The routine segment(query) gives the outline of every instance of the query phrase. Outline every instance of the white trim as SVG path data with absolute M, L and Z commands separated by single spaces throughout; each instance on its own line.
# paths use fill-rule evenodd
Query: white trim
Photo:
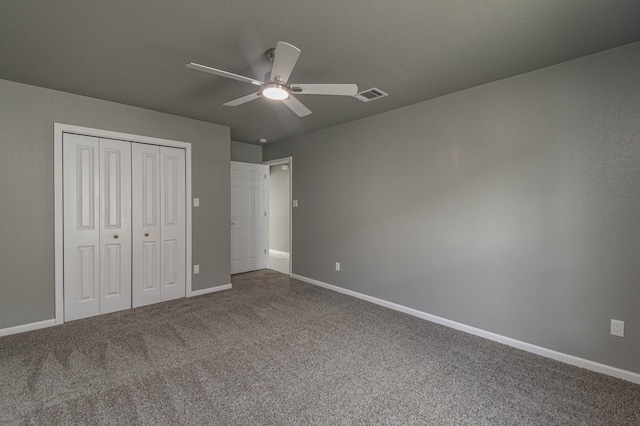
M 45 320 L 6 328 L 0 330 L 0 336 L 4 336 L 31 331 L 44 328 L 51 327 L 56 325 L 56 319 Z
M 264 207 L 266 214 L 263 223 L 263 240 L 265 249 L 264 262 L 265 268 L 269 269 L 270 240 L 269 238 L 270 234 L 270 222 L 271 218 L 270 203 L 270 186 L 271 182 L 270 173 L 270 166 L 263 164 L 265 168 L 265 179 L 263 188 L 264 190 Z
M 199 290 L 195 290 L 191 291 L 189 296 L 187 297 L 194 297 L 225 290 L 228 290 L 232 288 L 232 284 L 230 283 L 231 284 L 227 284 L 209 288 Z
M 293 177 L 293 156 L 273 160 L 265 161 L 261 164 L 268 166 L 268 170 L 270 171 L 270 165 L 288 164 L 289 168 L 289 204 L 290 208 L 289 217 L 289 251 L 288 255 L 289 259 L 289 270 L 288 275 L 292 277 L 292 266 L 293 248 L 292 243 L 293 231 L 292 227 L 293 217 L 293 209 L 292 205 L 293 195 L 293 189 L 292 185 Z M 265 192 L 267 197 L 266 200 L 267 217 L 269 221 L 270 219 L 269 203 L 268 201 L 270 178 L 269 179 L 270 173 L 267 173 L 267 176 Z M 267 221 L 265 242 L 267 242 L 267 248 L 269 245 L 269 225 Z M 266 264 L 269 268 L 268 258 Z
M 326 283 L 320 281 L 291 273 L 291 277 L 299 280 L 376 304 L 451 328 L 491 340 L 548 358 L 628 381 L 633 383 L 640 384 L 640 374 L 599 363 L 549 349 L 480 329 L 398 304 Z
M 64 269 L 63 246 L 64 237 L 63 228 L 64 219 L 63 212 L 63 157 L 62 148 L 63 130 L 60 124 L 56 123 L 54 125 L 54 247 L 55 251 L 54 256 L 54 265 L 55 271 L 54 275 L 55 295 L 55 324 L 58 325 L 64 323 L 64 315 L 63 308 L 64 304 L 63 293 Z
M 180 148 L 185 149 L 186 196 L 186 236 L 185 240 L 186 256 L 186 297 L 191 297 L 192 277 L 192 178 L 191 143 L 111 131 L 84 127 L 60 123 L 54 123 L 54 217 L 55 227 L 54 231 L 55 251 L 55 325 L 64 323 L 63 298 L 63 183 L 62 145 L 64 133 L 71 133 L 96 137 Z
M 186 189 L 185 193 L 186 201 L 186 238 L 185 242 L 186 248 L 186 283 L 186 297 L 190 297 L 192 294 L 192 278 L 193 274 L 192 255 L 192 210 L 193 206 L 192 191 L 192 167 L 191 144 L 188 144 L 188 147 L 185 152 L 185 159 Z
M 273 249 L 269 249 L 269 254 L 272 255 L 285 258 L 289 258 L 290 254 L 290 253 Z

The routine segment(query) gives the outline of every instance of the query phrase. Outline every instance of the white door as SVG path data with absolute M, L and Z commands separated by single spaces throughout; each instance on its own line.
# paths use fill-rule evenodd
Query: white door
M 132 306 L 137 307 L 159 302 L 161 301 L 161 221 L 161 201 L 160 146 L 132 143 L 132 235 L 133 248 L 132 295 Z
M 100 314 L 131 308 L 131 144 L 127 142 L 108 139 L 100 139 L 100 183 L 99 188 L 100 198 Z
M 65 134 L 63 139 L 64 219 L 64 309 L 66 321 L 73 320 L 129 308 L 131 304 L 131 250 L 130 215 L 130 147 L 129 143 L 79 135 Z
M 132 201 L 133 255 L 133 307 L 141 306 L 182 297 L 186 295 L 186 195 L 185 154 L 184 149 L 132 143 Z
M 65 134 L 63 142 L 64 217 L 64 312 L 66 321 L 78 319 L 100 314 L 100 262 L 99 168 L 99 138 Z
M 185 248 L 186 228 L 185 187 L 186 183 L 185 168 L 185 149 L 160 147 L 161 165 L 160 169 L 161 179 L 161 281 L 161 300 L 164 301 L 184 297 L 186 293 L 186 252 Z
M 265 268 L 266 250 L 264 243 L 264 226 L 266 213 L 264 203 L 265 181 L 267 166 L 255 164 L 236 162 L 231 161 L 231 273 L 235 274 Z
M 184 149 L 106 139 L 65 133 L 63 137 L 63 229 L 64 239 L 63 282 L 64 316 L 67 321 L 183 297 L 186 292 L 186 153 Z

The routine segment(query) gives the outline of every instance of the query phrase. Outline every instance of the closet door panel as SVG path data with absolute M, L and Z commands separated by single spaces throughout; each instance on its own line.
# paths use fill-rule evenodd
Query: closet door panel
M 161 257 L 162 261 L 161 270 L 161 301 L 185 297 L 186 252 L 185 247 L 186 226 L 185 196 L 185 153 L 184 149 L 165 147 L 160 147 L 161 168 Z
M 64 225 L 64 316 L 67 321 L 98 315 L 100 311 L 100 219 L 99 196 L 99 142 L 98 138 L 69 134 L 65 134 L 63 137 Z
M 132 237 L 133 245 L 132 262 L 132 303 L 133 307 L 143 306 L 161 301 L 161 202 L 160 147 L 156 146 L 137 143 L 132 143 Z
M 131 143 L 107 139 L 100 139 L 100 230 L 101 249 L 100 254 L 100 313 L 108 313 L 130 308 L 131 304 L 131 153 Z

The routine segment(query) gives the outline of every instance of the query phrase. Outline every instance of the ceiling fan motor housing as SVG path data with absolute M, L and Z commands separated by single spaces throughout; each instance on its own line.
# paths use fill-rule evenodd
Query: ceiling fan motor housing
M 273 48 L 271 48 L 265 51 L 265 55 L 271 64 L 272 63 L 273 63 L 275 56 L 275 51 L 276 51 L 275 47 Z

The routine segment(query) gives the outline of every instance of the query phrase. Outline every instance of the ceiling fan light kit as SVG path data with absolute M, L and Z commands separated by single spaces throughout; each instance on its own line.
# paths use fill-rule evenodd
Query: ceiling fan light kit
M 278 84 L 272 83 L 274 84 L 266 84 L 262 91 L 262 95 L 268 99 L 277 100 L 284 100 L 289 98 L 289 89 L 285 86 Z
M 301 52 L 298 48 L 288 43 L 279 41 L 275 49 L 270 49 L 265 53 L 272 64 L 272 71 L 267 75 L 269 81 L 265 82 L 218 69 L 195 63 L 186 64 L 187 68 L 193 69 L 257 86 L 264 86 L 260 91 L 226 102 L 222 105 L 229 106 L 237 106 L 262 97 L 281 101 L 296 114 L 301 117 L 311 114 L 310 110 L 294 97 L 292 93 L 299 95 L 321 95 L 354 96 L 358 93 L 357 85 L 353 84 L 288 84 L 288 80 Z

